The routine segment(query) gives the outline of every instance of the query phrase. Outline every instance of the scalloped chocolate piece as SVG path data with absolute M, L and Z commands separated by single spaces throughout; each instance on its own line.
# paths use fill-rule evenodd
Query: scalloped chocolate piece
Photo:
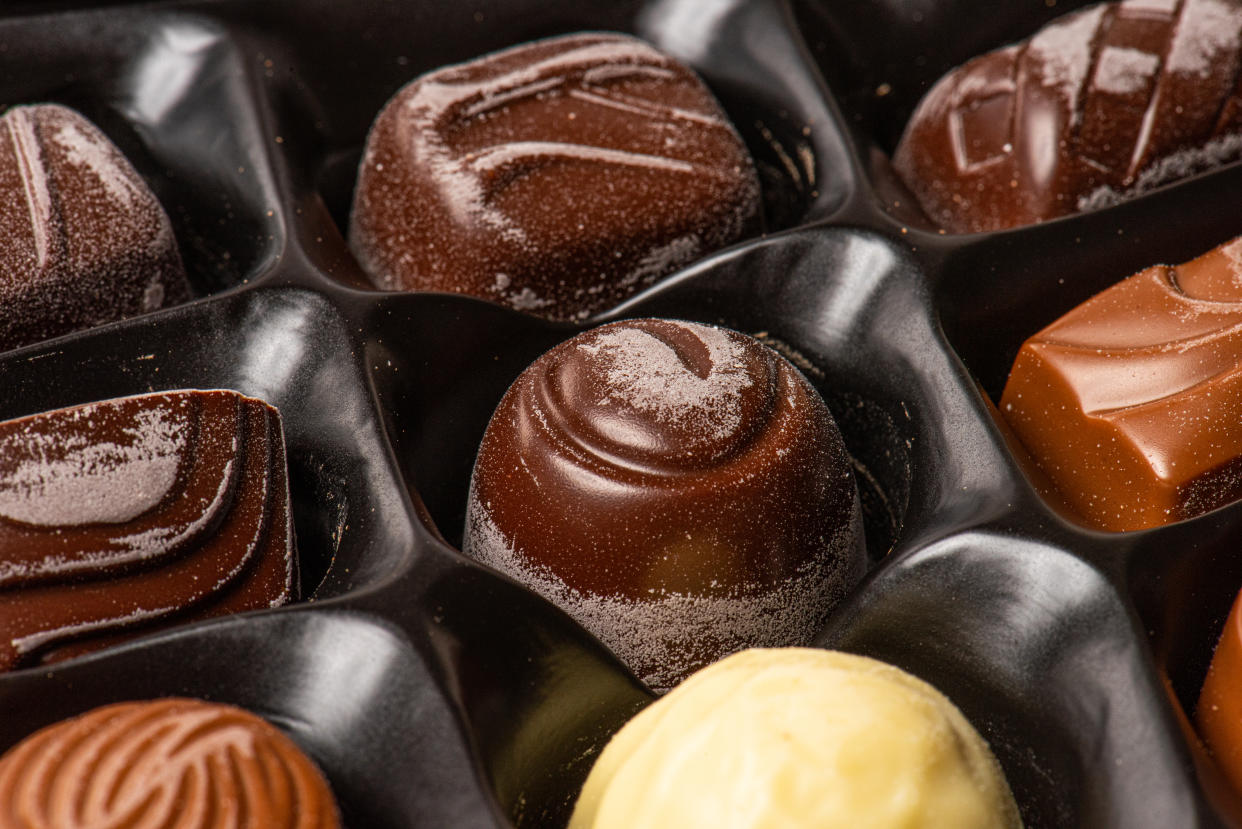
M 894 157 L 894 167 L 932 220 L 953 232 L 991 231 L 1035 223 L 1107 205 L 1242 156 L 1242 88 L 1238 83 L 1242 60 L 1242 4 L 1222 0 L 1129 0 L 1093 6 L 1054 20 L 1029 39 L 976 58 L 945 75 L 924 97 L 908 124 Z
M 73 110 L 58 105 L 44 104 L 11 108 L 0 119 L 0 235 L 5 241 L 0 257 L 0 351 L 153 310 L 186 300 L 191 293 L 168 217 L 150 189 L 116 147 L 93 124 Z
M 1151 267 L 1103 291 L 1028 339 L 1019 350 L 1001 399 L 1000 410 L 1038 464 L 1080 515 L 1095 527 L 1116 531 L 1140 529 L 1189 518 L 1242 497 L 1242 236 L 1184 265 Z
M 526 369 L 502 399 L 485 433 L 472 476 L 463 551 L 529 586 L 578 620 L 653 688 L 667 689 L 701 666 L 745 647 L 808 643 L 832 608 L 859 579 L 865 567 L 860 508 L 851 463 L 833 419 L 814 388 L 784 358 L 744 334 L 705 325 L 661 320 L 635 320 L 599 326 L 557 346 Z
M 377 287 L 392 290 L 463 292 L 555 319 L 581 318 L 615 304 L 694 259 L 733 242 L 759 225 L 759 188 L 752 160 L 712 94 L 691 70 L 643 42 L 627 36 L 600 33 L 571 35 L 527 44 L 423 75 L 400 90 L 384 108 L 370 131 L 360 168 L 349 230 L 350 248 Z
M 92 403 L 0 423 L 0 671 L 54 661 L 120 642 L 160 626 L 287 603 L 295 594 L 297 578 L 283 438 L 278 412 L 262 401 L 221 390 L 164 392 Z
M 209 826 L 219 829 L 238 829 L 261 826 L 267 829 L 335 829 L 341 825 L 337 805 L 323 773 L 286 735 L 261 718 L 233 706 L 185 698 L 168 698 L 150 701 L 118 703 L 101 707 L 37 731 L 0 757 L 0 829 L 96 829 L 100 827 Z

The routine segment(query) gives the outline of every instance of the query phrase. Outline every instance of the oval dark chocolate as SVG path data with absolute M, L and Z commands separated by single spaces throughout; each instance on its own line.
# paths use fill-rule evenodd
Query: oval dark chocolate
M 851 465 L 835 423 L 816 391 L 787 360 L 743 334 L 715 327 L 661 319 L 613 323 L 586 332 L 548 351 L 517 379 L 493 415 L 477 457 L 470 493 L 464 547 L 468 554 L 516 578 L 561 606 L 596 635 L 652 687 L 667 689 L 696 668 L 746 646 L 805 643 L 815 634 L 831 608 L 860 577 L 864 568 L 860 510 Z
M 0 323 L 0 351 L 185 301 L 191 293 L 168 217 L 150 189 L 116 147 L 93 124 L 73 110 L 56 104 L 9 108 L 0 121 L 0 193 Z
M 465 292 L 550 318 L 581 318 L 619 302 L 671 271 L 737 239 L 758 222 L 759 190 L 754 166 L 741 140 L 709 91 L 691 70 L 638 39 L 614 34 L 580 34 L 527 44 L 424 75 L 397 92 L 371 128 L 359 173 L 349 230 L 350 247 L 376 286 L 386 289 Z
M 1103 206 L 1242 155 L 1242 94 L 1237 77 L 1242 54 L 1242 6 L 1217 0 L 1134 0 L 1095 5 L 1056 19 L 1027 40 L 978 57 L 945 75 L 926 95 L 911 118 L 894 157 L 895 168 L 932 220 L 954 232 L 981 232 L 1021 226 Z

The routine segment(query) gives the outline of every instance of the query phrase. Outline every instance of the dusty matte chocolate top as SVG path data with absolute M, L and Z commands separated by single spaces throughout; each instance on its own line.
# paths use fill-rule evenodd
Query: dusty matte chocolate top
M 10 108 L 0 120 L 0 261 L 0 351 L 184 301 L 190 292 L 169 220 L 159 202 L 122 154 L 95 126 L 74 111 L 56 104 Z
M 177 826 L 186 829 L 336 829 L 340 823 L 333 794 L 319 769 L 288 737 L 261 718 L 232 706 L 179 697 L 145 702 L 128 702 L 105 706 L 40 730 L 0 757 L 0 829 L 130 829 Z
M 105 401 L 0 423 L 0 670 L 52 661 L 104 646 L 165 624 L 284 604 L 297 589 L 283 440 L 277 411 L 263 402 L 231 391 L 174 391 Z
M 858 580 L 864 567 L 859 506 L 850 462 L 833 420 L 816 392 L 789 362 L 744 334 L 708 326 L 659 319 L 613 323 L 586 332 L 547 352 L 521 375 L 496 409 L 482 443 L 473 476 L 464 546 L 467 553 L 522 581 L 563 607 L 655 688 L 668 688 L 695 668 L 747 646 L 806 643 L 835 603 Z
M 1029 39 L 976 58 L 944 76 L 923 99 L 909 123 L 894 158 L 895 167 L 933 221 L 954 232 L 978 232 L 1020 226 L 1102 206 L 1242 155 L 1242 93 L 1237 80 L 1242 49 L 1242 5 L 1230 0 L 1131 0 L 1096 5 L 1056 19 Z
M 615 34 L 582 34 L 534 42 L 424 75 L 397 92 L 371 129 L 361 164 L 349 232 L 351 248 L 378 288 L 466 292 L 550 318 L 579 318 L 612 305 L 707 252 L 733 242 L 758 222 L 759 192 L 753 165 L 739 138 L 710 92 L 689 69 L 639 40 Z
M 1081 515 L 1092 524 L 1110 530 L 1141 529 L 1200 514 L 1242 496 L 1242 241 L 1240 237 L 1183 266 L 1153 266 L 1098 294 L 1030 338 L 1019 351 L 1001 400 L 1001 411 L 1041 467 Z

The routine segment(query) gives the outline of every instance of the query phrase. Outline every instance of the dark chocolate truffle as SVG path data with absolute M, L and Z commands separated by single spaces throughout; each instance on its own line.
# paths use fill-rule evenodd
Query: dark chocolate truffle
M 287 736 L 259 717 L 231 706 L 180 697 L 144 702 L 128 702 L 105 706 L 53 725 L 31 735 L 0 758 L 0 829 L 137 829 L 141 827 L 210 827 L 214 829 L 335 829 L 341 825 L 335 800 L 321 771 Z
M 489 424 L 476 463 L 469 497 L 464 552 L 521 581 L 569 612 L 654 688 L 665 689 L 703 665 L 748 646 L 807 643 L 835 604 L 858 579 L 865 568 L 859 503 L 850 462 L 835 423 L 818 394 L 791 364 L 750 337 L 724 329 L 685 322 L 640 320 L 609 324 L 586 332 L 547 352 L 526 370 L 505 395 Z
M 1240 237 L 1184 265 L 1151 267 L 1096 295 L 1027 340 L 1019 351 L 1001 399 L 1001 411 L 1031 455 L 1074 508 L 1093 526 L 1116 531 L 1146 528 L 1197 515 L 1242 497 L 1242 241 Z
M 554 319 L 580 318 L 609 307 L 705 253 L 735 241 L 758 222 L 759 192 L 752 161 L 715 99 L 691 70 L 639 40 L 615 34 L 578 34 L 520 46 L 422 76 L 399 91 L 380 114 L 370 132 L 360 168 L 349 232 L 351 249 L 374 283 L 382 289 L 464 292 Z
M 0 670 L 50 662 L 124 640 L 159 626 L 286 603 L 296 591 L 296 574 L 283 437 L 278 412 L 260 400 L 221 390 L 164 392 L 99 402 L 0 423 Z
M 0 120 L 6 140 L 0 140 L 0 249 L 0 351 L 181 302 L 189 297 L 189 288 L 167 215 L 148 187 L 114 145 L 90 122 L 69 108 L 51 104 L 12 108 Z
M 1242 155 L 1242 91 L 1238 79 L 1242 34 L 1242 5 L 1218 0 L 1133 0 L 1093 6 L 1056 19 L 1027 40 L 979 57 L 948 73 L 926 95 L 909 122 L 894 159 L 896 169 L 932 220 L 955 232 L 989 231 L 1034 223 L 1106 205 Z

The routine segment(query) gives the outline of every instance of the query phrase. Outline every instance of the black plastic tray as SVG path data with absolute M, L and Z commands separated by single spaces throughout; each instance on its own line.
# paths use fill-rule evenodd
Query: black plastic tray
M 60 101 L 80 109 L 121 146 L 169 210 L 198 297 L 193 303 L 0 355 L 0 418 L 160 388 L 229 387 L 269 400 L 284 414 L 306 601 L 287 608 L 188 626 L 61 665 L 0 675 L 0 751 L 41 726 L 106 702 L 180 693 L 242 705 L 280 724 L 324 767 L 350 827 L 561 826 L 598 749 L 651 695 L 587 634 L 547 602 L 457 554 L 473 454 L 493 408 L 513 378 L 542 351 L 578 330 L 458 296 L 370 291 L 342 240 L 358 158 L 369 123 L 392 93 L 420 72 L 538 37 L 593 28 L 634 32 L 695 66 L 724 103 L 762 169 L 768 234 L 711 256 L 592 321 L 648 314 L 715 322 L 756 334 L 798 356 L 837 418 L 860 473 L 873 569 L 824 630 L 819 643 L 882 658 L 924 677 L 950 696 L 994 746 L 1029 827 L 1156 828 L 1242 826 L 1242 803 L 1225 786 L 1186 723 L 1222 622 L 1242 579 L 1242 503 L 1169 527 L 1122 535 L 1087 531 L 1048 500 L 993 408 L 1014 353 L 1027 336 L 1099 289 L 1155 262 L 1182 262 L 1242 231 L 1234 203 L 1242 172 L 1237 164 L 1100 212 L 992 235 L 944 236 L 915 215 L 887 160 L 917 98 L 945 70 L 1083 3 L 872 0 L 712 0 L 473 0 L 465 3 L 389 0 L 224 0 L 143 4 L 8 3 L 0 12 L 0 102 Z

